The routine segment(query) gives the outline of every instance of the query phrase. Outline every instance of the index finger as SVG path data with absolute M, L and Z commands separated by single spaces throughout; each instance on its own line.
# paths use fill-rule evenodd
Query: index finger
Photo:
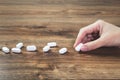
M 75 47 L 80 43 L 81 43 L 83 39 L 86 35 L 91 33 L 95 31 L 98 31 L 99 30 L 99 26 L 96 22 L 94 23 L 89 25 L 81 29 L 80 30 L 79 32 L 76 40 L 74 46 Z

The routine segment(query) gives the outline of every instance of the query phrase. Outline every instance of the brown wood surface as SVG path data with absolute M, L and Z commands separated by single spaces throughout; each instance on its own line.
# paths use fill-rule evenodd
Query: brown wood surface
M 81 53 L 75 52 L 75 51 L 72 46 L 73 46 L 75 39 L 80 28 L 81 28 L 99 19 L 102 19 L 118 26 L 120 26 L 120 0 L 0 0 L 0 46 L 6 46 L 10 48 L 15 47 L 16 43 L 20 42 L 24 42 L 25 46 L 32 44 L 36 45 L 38 49 L 38 51 L 34 52 L 27 52 L 24 47 L 22 50 L 22 54 L 16 54 L 12 53 L 8 54 L 4 54 L 1 50 L 0 53 L 0 80 L 55 80 L 60 80 L 73 79 L 77 80 L 88 79 L 120 79 L 120 49 L 111 47 L 112 48 L 101 48 L 93 51 L 87 52 L 79 52 Z M 46 43 L 51 41 L 55 41 L 58 43 L 58 47 L 52 49 L 48 54 L 46 52 L 46 54 L 42 52 L 42 48 L 46 45 Z M 68 53 L 64 55 L 60 55 L 59 56 L 58 51 L 61 47 L 67 47 L 68 49 Z

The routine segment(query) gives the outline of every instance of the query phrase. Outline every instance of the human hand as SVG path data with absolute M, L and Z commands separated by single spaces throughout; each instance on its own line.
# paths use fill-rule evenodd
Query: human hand
M 80 30 L 78 34 L 77 38 L 74 45 L 74 49 L 79 43 L 83 43 L 83 46 L 81 47 L 81 51 L 88 51 L 93 50 L 100 47 L 105 46 L 107 47 L 112 46 L 120 46 L 120 28 L 112 24 L 106 22 L 102 20 L 100 20 L 96 21 L 96 22 L 85 27 L 81 29 Z

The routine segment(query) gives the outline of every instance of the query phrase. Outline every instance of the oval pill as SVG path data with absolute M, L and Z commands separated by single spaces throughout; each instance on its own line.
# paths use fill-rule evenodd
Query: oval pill
M 26 48 L 27 51 L 36 51 L 37 49 L 38 48 L 34 45 L 28 45 Z
M 20 50 L 23 46 L 23 43 L 21 42 L 17 44 L 16 43 L 16 48 L 20 48 Z
M 82 46 L 83 46 L 83 43 L 80 43 L 76 48 L 75 46 L 75 50 L 79 52 L 80 51 Z
M 48 52 L 50 50 L 50 46 L 46 46 L 43 48 L 43 52 Z
M 13 48 L 10 50 L 14 53 L 21 53 L 21 49 L 17 48 Z
M 67 48 L 62 48 L 59 50 L 59 54 L 65 54 L 67 52 Z
M 47 43 L 47 46 L 54 47 L 58 46 L 57 45 L 57 43 L 55 42 L 51 42 Z
M 9 53 L 10 51 L 11 50 L 7 47 L 2 47 L 2 51 L 5 53 Z

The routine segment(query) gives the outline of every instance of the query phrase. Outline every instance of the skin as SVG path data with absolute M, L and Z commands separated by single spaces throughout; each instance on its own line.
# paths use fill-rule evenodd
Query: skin
M 120 27 L 118 27 L 114 25 L 109 23 L 102 20 L 99 20 L 95 22 L 94 23 L 87 26 L 81 29 L 80 30 L 78 34 L 77 38 L 74 44 L 74 49 L 79 43 L 83 43 L 83 46 L 81 47 L 81 51 L 89 51 L 93 50 L 97 48 L 104 47 L 102 46 L 108 47 L 113 46 L 120 47 Z

